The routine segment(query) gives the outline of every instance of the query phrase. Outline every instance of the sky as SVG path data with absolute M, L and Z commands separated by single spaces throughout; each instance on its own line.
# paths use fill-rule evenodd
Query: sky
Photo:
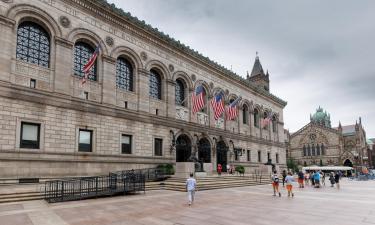
M 107 0 L 112 3 L 172 37 L 229 69 L 241 76 L 245 77 L 247 71 L 251 72 L 257 51 L 264 70 L 268 70 L 270 74 L 270 92 L 288 102 L 284 110 L 284 127 L 291 132 L 297 131 L 310 121 L 310 113 L 314 113 L 319 105 L 331 115 L 332 126 L 337 128 L 339 121 L 344 125 L 354 124 L 361 117 L 368 138 L 375 138 L 375 1 L 369 0 L 354 1 L 350 0 L 285 0 L 281 1 L 275 0 L 238 0 L 234 1 L 222 0 Z

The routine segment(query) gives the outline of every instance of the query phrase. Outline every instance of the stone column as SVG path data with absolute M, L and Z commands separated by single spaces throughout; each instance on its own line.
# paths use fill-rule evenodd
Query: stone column
M 0 15 L 0 38 L 2 45 L 1 43 L 0 54 L 0 80 L 3 81 L 10 82 L 11 67 L 11 63 L 12 57 L 14 54 L 15 56 L 16 36 L 13 32 L 14 24 L 15 26 L 15 21 L 9 19 Z
M 176 85 L 175 81 L 169 79 L 167 80 L 166 81 L 166 99 L 165 97 L 166 103 L 166 116 L 172 118 L 176 118 L 176 113 L 175 94 L 175 89 Z
M 71 77 L 73 72 L 73 63 L 72 54 L 74 43 L 67 40 L 59 37 L 55 37 L 56 49 L 55 75 L 54 84 L 55 89 L 54 90 L 55 92 L 68 95 L 73 95 L 73 89 L 71 81 Z
M 102 101 L 105 105 L 106 104 L 116 105 L 116 59 L 109 56 L 103 55 L 102 54 L 103 62 L 103 70 L 102 91 Z
M 149 90 L 149 71 L 148 71 L 144 69 L 139 69 L 138 72 L 138 82 L 137 80 L 138 88 L 138 111 L 141 111 L 149 113 L 150 109 Z

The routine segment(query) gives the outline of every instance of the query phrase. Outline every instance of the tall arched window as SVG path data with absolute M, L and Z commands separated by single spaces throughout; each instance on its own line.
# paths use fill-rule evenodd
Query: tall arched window
M 325 147 L 323 143 L 321 145 L 321 155 L 325 155 Z
M 254 109 L 254 116 L 253 114 L 254 120 L 254 125 L 255 127 L 259 127 L 259 113 L 258 109 Z
M 312 156 L 315 156 L 316 152 L 315 151 L 315 144 L 312 144 Z
M 121 89 L 123 89 L 127 91 L 133 91 L 133 70 L 132 66 L 128 60 L 122 57 L 120 57 L 117 59 L 116 66 L 116 86 Z
M 319 155 L 321 154 L 320 149 L 320 147 L 318 143 L 316 146 L 316 154 Z
M 243 124 L 248 124 L 248 120 L 249 114 L 248 108 L 246 104 L 244 104 L 243 107 L 242 111 L 243 119 Z
M 277 123 L 276 118 L 274 115 L 272 118 L 272 130 L 274 133 L 277 132 Z
M 309 156 L 311 156 L 311 152 L 310 145 L 309 143 L 307 147 L 308 155 Z
M 18 26 L 17 33 L 17 39 L 16 58 L 23 61 L 45 67 L 49 68 L 50 54 L 50 38 L 48 32 L 39 25 L 35 23 L 31 22 L 23 22 Z
M 176 80 L 175 93 L 175 101 L 176 105 L 184 106 L 186 105 L 185 98 L 185 87 L 183 81 L 179 79 Z
M 306 153 L 306 146 L 304 144 L 303 149 L 303 156 L 304 156 L 308 155 Z
M 264 127 L 262 128 L 266 130 L 267 130 L 269 126 L 268 124 L 270 124 L 268 123 L 260 126 Z M 263 120 L 264 120 L 268 117 L 268 113 L 266 112 L 264 112 L 263 116 Z
M 161 101 L 161 78 L 158 72 L 152 69 L 151 71 L 150 69 L 150 74 L 149 83 L 150 81 L 149 88 L 149 95 L 154 98 L 156 99 L 160 99 Z
M 84 76 L 83 68 L 90 58 L 94 52 L 94 49 L 88 44 L 84 42 L 80 41 L 75 44 L 74 51 L 74 74 L 80 77 Z M 97 63 L 95 62 L 94 66 L 90 69 L 88 77 L 89 80 L 96 81 L 97 79 L 97 74 L 96 76 L 97 68 Z

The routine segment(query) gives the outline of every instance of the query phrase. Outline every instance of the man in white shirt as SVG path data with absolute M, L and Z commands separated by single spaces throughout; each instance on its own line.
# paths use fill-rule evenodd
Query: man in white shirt
M 188 193 L 188 203 L 190 207 L 191 205 L 194 201 L 194 197 L 196 186 L 196 181 L 193 177 L 193 173 L 190 173 L 190 177 L 187 179 L 186 184 L 186 189 Z

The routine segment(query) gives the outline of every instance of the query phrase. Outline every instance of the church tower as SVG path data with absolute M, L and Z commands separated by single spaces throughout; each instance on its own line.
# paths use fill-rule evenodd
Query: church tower
M 257 52 L 253 68 L 251 73 L 250 76 L 247 73 L 247 79 L 258 87 L 265 90 L 265 91 L 269 92 L 270 89 L 269 84 L 269 74 L 267 70 L 266 74 L 265 74 L 259 59 L 258 53 Z

